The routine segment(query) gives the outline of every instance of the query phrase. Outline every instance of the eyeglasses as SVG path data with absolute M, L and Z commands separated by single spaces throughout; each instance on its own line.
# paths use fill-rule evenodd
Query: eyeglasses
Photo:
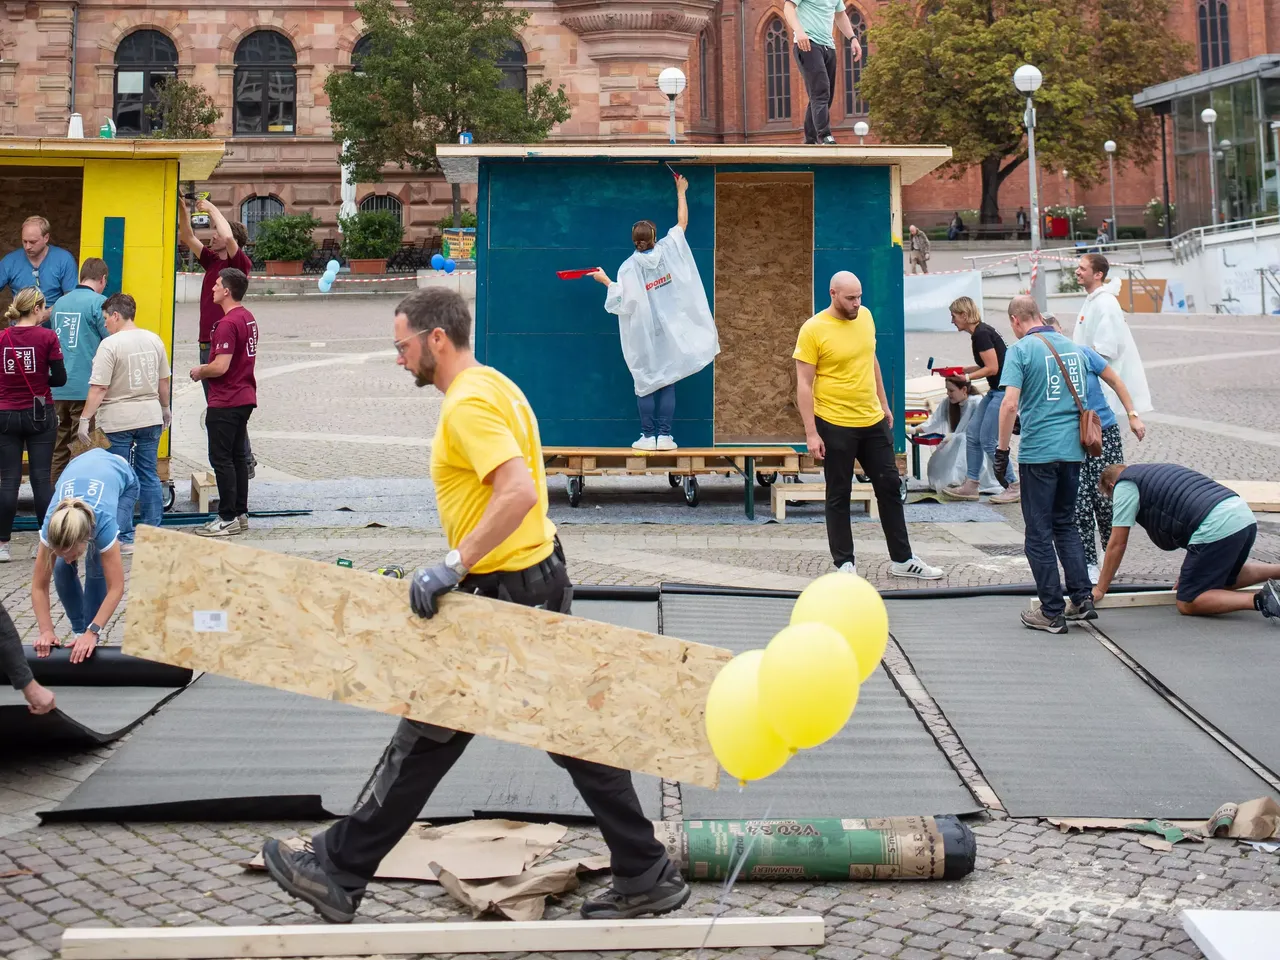
M 408 343 L 418 337 L 430 331 L 421 330 L 423 331 L 417 331 L 402 340 L 394 341 L 394 345 L 399 356 L 403 357 Z

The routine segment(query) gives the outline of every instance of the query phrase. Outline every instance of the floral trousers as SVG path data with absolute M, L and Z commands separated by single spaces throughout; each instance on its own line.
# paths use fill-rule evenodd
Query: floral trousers
M 1101 456 L 1087 458 L 1081 470 L 1075 512 L 1075 521 L 1084 549 L 1086 561 L 1089 565 L 1099 565 L 1099 555 L 1095 538 L 1095 528 L 1104 553 L 1108 542 L 1112 526 L 1112 501 L 1101 494 L 1098 484 L 1102 471 L 1110 464 L 1124 463 L 1124 456 L 1121 429 L 1119 423 L 1102 430 L 1103 443 Z

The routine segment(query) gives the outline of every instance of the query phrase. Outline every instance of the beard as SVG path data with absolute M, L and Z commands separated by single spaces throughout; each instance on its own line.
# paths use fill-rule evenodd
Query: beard
M 422 388 L 430 385 L 434 385 L 434 375 L 437 368 L 433 358 L 430 357 L 429 352 L 424 350 L 417 368 L 414 372 L 416 386 Z

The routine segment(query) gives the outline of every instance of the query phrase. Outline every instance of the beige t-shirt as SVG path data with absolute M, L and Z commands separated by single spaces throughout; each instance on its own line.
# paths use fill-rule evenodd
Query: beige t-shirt
M 104 386 L 108 389 L 95 417 L 98 428 L 107 434 L 162 424 L 163 419 L 158 394 L 158 382 L 172 375 L 163 341 L 153 332 L 136 328 L 121 331 L 104 339 L 96 351 L 89 383 L 95 386 Z

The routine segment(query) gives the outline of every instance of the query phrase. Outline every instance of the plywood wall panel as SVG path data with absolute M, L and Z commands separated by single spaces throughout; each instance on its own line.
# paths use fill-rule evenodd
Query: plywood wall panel
M 124 648 L 128 654 L 389 713 L 667 778 L 715 786 L 719 768 L 704 734 L 703 713 L 708 687 L 731 653 L 713 647 L 463 594 L 444 596 L 438 616 L 424 621 L 409 611 L 407 581 L 142 525 L 131 570 Z
M 795 372 L 791 357 L 799 327 L 813 314 L 813 187 L 810 173 L 781 173 L 719 174 L 716 189 L 715 312 L 721 347 L 715 366 L 715 440 L 720 443 L 773 442 L 804 442 L 804 429 L 795 405 Z

